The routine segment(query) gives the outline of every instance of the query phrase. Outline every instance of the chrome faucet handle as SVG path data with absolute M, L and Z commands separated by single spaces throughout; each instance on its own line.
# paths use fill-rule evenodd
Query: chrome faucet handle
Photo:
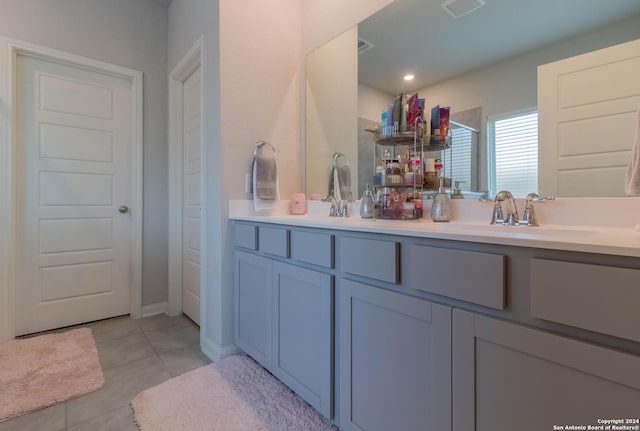
M 491 225 L 498 224 L 503 224 L 504 222 L 504 218 L 501 205 L 501 201 L 496 201 L 492 213 L 492 217 L 490 223 Z
M 337 199 L 331 195 L 327 197 L 331 204 L 329 216 L 331 217 L 335 217 L 340 216 L 340 205 Z
M 520 222 L 521 225 L 525 225 L 531 227 L 535 227 L 539 226 L 535 213 L 534 202 L 540 203 L 544 203 L 555 200 L 555 197 L 551 196 L 541 197 L 535 193 L 529 193 L 526 198 L 526 204 L 525 209 L 522 220 Z
M 529 193 L 526 198 L 528 203 L 529 201 L 534 202 L 545 203 L 557 199 L 553 196 L 549 196 L 541 197 L 538 194 L 534 193 Z
M 522 220 L 520 220 L 519 224 L 531 227 L 535 227 L 539 226 L 535 213 L 535 209 L 533 203 L 534 199 L 527 197 L 525 210 L 523 215 Z
M 511 192 L 507 191 L 501 191 L 496 194 L 494 201 L 497 203 L 494 207 L 494 212 L 491 224 L 500 224 L 517 225 L 519 222 L 519 218 L 516 203 L 514 198 Z M 508 205 L 507 214 L 506 219 L 502 217 L 502 201 L 507 201 Z M 500 208 L 498 213 L 498 207 Z
M 344 200 L 339 200 L 331 196 L 330 199 L 331 204 L 329 216 L 332 217 L 347 217 L 350 215 L 348 201 Z
M 339 213 L 341 214 L 338 214 L 342 217 L 349 217 L 350 213 L 349 214 L 349 209 L 348 202 L 346 201 L 342 201 L 342 202 Z

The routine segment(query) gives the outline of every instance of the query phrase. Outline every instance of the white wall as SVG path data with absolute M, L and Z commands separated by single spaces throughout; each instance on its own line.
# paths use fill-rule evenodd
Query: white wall
M 307 54 L 355 25 L 392 2 L 392 0 L 302 0 L 303 8 L 302 12 L 303 34 L 303 52 Z
M 206 353 L 214 358 L 222 356 L 223 334 L 230 329 L 222 327 L 232 324 L 232 308 L 222 309 L 221 271 L 224 248 L 222 244 L 221 227 L 226 218 L 223 213 L 223 202 L 219 192 L 223 178 L 219 173 L 222 155 L 220 141 L 220 61 L 219 38 L 219 5 L 217 0 L 172 0 L 169 10 L 168 27 L 168 53 L 167 76 L 201 37 L 203 42 L 201 72 L 204 95 L 202 102 L 204 122 L 202 129 L 203 139 L 202 160 L 203 166 L 202 175 L 204 199 L 202 203 L 202 234 L 205 240 L 201 242 L 201 266 L 203 270 L 201 300 L 207 311 L 201 315 L 201 346 Z
M 358 165 L 358 140 L 357 119 L 350 114 L 358 110 L 357 55 L 357 28 L 353 27 L 308 55 L 306 59 L 306 140 L 305 191 L 308 197 L 313 193 L 327 195 L 333 153 L 339 152 L 345 155 L 350 162 L 352 192 L 355 196 L 357 191 Z M 335 69 L 339 64 L 339 70 Z
M 395 96 L 362 84 L 358 84 L 358 117 L 373 121 L 379 123 L 381 122 L 381 115 L 383 111 L 386 111 L 388 104 L 393 102 Z
M 144 138 L 143 181 L 144 185 L 143 204 L 143 244 L 142 301 L 143 305 L 158 303 L 166 300 L 167 284 L 167 168 L 167 142 L 166 133 L 167 97 L 166 73 L 167 9 L 149 0 L 0 0 L 0 35 L 138 70 L 143 72 Z
M 193 0 L 173 0 L 169 10 L 169 70 L 173 68 L 200 36 L 204 35 L 205 54 L 203 69 L 205 123 L 203 161 L 204 200 L 203 204 L 204 236 L 203 250 L 205 273 L 203 298 L 206 310 L 201 329 L 203 333 L 203 348 L 211 356 L 223 356 L 232 349 L 233 315 L 233 269 L 232 238 L 228 238 L 228 199 L 245 199 L 244 179 L 249 170 L 255 143 L 259 139 L 264 139 L 276 146 L 279 171 L 280 192 L 283 199 L 300 190 L 301 183 L 300 152 L 301 120 L 300 116 L 302 59 L 301 3 L 297 0 L 251 1 L 223 0 L 217 1 Z

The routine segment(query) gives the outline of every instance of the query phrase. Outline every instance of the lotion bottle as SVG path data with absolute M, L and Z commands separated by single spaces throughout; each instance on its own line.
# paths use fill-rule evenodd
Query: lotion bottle
M 451 217 L 451 204 L 448 196 L 445 189 L 444 184 L 444 177 L 440 177 L 440 186 L 438 189 L 437 193 L 434 194 L 434 198 L 433 203 L 431 209 L 431 217 L 434 222 L 446 222 L 450 221 Z

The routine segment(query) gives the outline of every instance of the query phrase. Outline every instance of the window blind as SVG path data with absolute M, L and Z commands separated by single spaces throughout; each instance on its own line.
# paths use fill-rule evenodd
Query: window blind
M 490 172 L 490 180 L 492 195 L 502 190 L 508 190 L 516 197 L 524 197 L 529 193 L 538 191 L 538 112 L 527 112 L 495 119 L 489 122 L 489 142 L 493 155 L 493 160 L 489 160 Z
M 450 177 L 453 182 L 458 181 L 463 181 L 466 183 L 461 185 L 461 190 L 470 190 L 472 183 L 472 171 L 471 164 L 473 141 L 473 134 L 470 130 L 462 128 L 451 128 L 451 147 L 444 151 L 443 158 L 447 161 L 451 161 L 450 169 L 446 169 L 446 175 Z

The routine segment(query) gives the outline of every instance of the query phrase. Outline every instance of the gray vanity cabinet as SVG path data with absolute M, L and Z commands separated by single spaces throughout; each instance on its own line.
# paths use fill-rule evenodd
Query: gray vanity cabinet
M 598 419 L 622 418 L 637 419 L 640 411 L 640 357 L 549 333 L 544 331 L 455 309 L 453 313 L 453 367 L 452 371 L 453 393 L 453 431 L 487 431 L 516 430 L 529 431 L 552 430 L 554 425 L 598 425 Z
M 342 278 L 340 285 L 340 372 L 341 430 L 380 430 L 451 430 L 451 308 L 376 287 Z
M 598 426 L 598 419 L 638 419 L 640 402 L 640 351 L 637 307 L 639 296 L 640 265 L 636 258 L 406 237 L 379 234 L 241 222 L 235 224 L 235 343 L 327 417 L 336 420 L 342 430 L 498 431 L 515 429 L 526 431 L 553 430 L 555 425 Z
M 332 325 L 333 279 L 331 275 L 279 262 L 274 262 L 273 271 L 273 364 L 272 372 L 310 404 L 328 418 L 332 418 L 332 372 L 331 368 L 333 351 Z
M 311 405 L 328 418 L 333 418 L 333 345 L 334 266 L 333 235 L 260 224 L 236 223 L 234 229 L 236 238 L 234 286 L 234 337 L 236 345 L 280 379 Z
M 235 250 L 234 277 L 234 334 L 235 344 L 266 368 L 270 368 L 272 361 L 272 335 L 271 322 L 273 318 L 271 302 L 272 294 L 272 260 L 242 251 Z

